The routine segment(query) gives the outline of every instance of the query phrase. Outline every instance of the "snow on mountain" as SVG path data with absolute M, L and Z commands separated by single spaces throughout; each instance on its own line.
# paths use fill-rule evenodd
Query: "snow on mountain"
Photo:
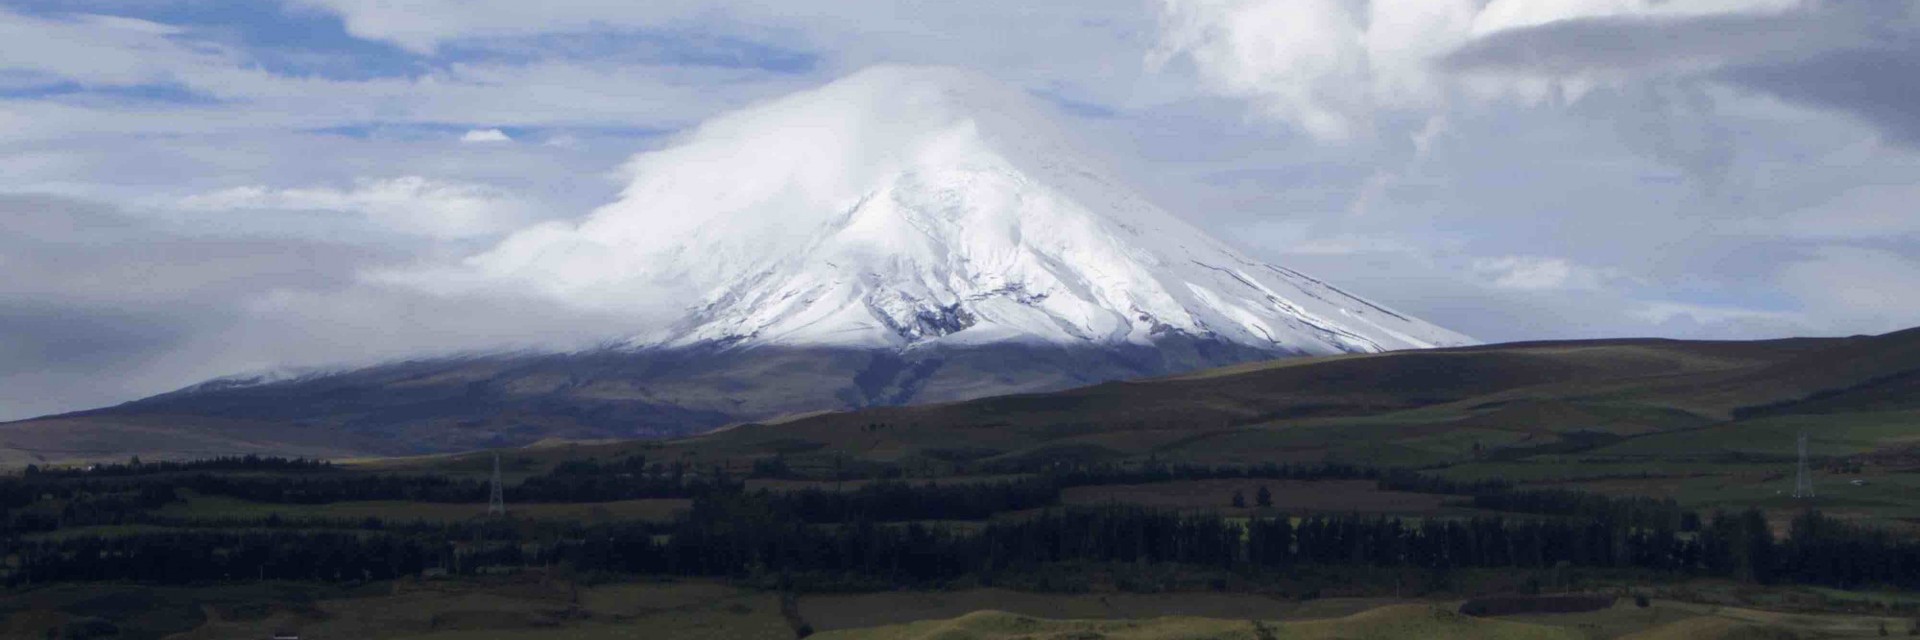
M 1227 341 L 1277 352 L 1323 354 L 1472 344 L 1471 339 L 1364 300 L 1293 270 L 1256 261 L 1153 205 L 1076 153 L 1030 96 L 976 73 L 948 68 L 879 67 L 859 72 L 823 87 L 720 116 L 700 126 L 678 145 L 637 156 L 627 167 L 634 177 L 619 199 L 578 222 L 550 223 L 523 230 L 465 264 L 476 275 L 550 295 L 564 303 L 600 309 L 672 299 L 688 310 L 679 321 L 632 337 L 632 347 L 663 347 L 715 344 L 917 349 L 931 346 L 1015 342 L 1079 345 L 1148 344 L 1169 333 Z
M 188 386 L 160 396 L 201 394 L 287 383 L 297 383 L 325 378 L 346 371 L 338 368 L 304 367 L 288 367 L 284 368 L 267 369 L 223 376 Z

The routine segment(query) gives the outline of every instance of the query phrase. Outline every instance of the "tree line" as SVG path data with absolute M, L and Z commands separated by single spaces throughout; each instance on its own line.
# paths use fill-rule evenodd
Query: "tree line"
M 876 481 L 848 490 L 813 488 L 783 492 L 761 492 L 755 499 L 766 501 L 775 514 L 786 520 L 811 523 L 854 522 L 900 522 L 922 520 L 984 520 L 996 514 L 1059 505 L 1062 485 L 1050 479 L 1037 477 L 1010 481 L 913 484 L 901 481 Z
M 1855 526 L 1810 511 L 1797 518 L 1786 538 L 1776 540 L 1759 511 L 1711 514 L 1692 535 L 1665 528 L 1643 529 L 1612 519 L 1477 518 L 1416 521 L 1351 514 L 1233 520 L 1213 514 L 1186 514 L 1134 507 L 1048 509 L 1038 514 L 963 529 L 921 523 L 889 524 L 865 518 L 822 527 L 784 513 L 776 497 L 757 493 L 713 493 L 696 499 L 690 512 L 672 524 L 615 523 L 536 531 L 499 521 L 359 532 L 295 530 L 190 530 L 159 533 L 21 540 L 12 543 L 19 567 L 6 578 L 10 585 L 64 581 L 127 580 L 158 583 L 188 583 L 274 579 L 334 581 L 376 580 L 434 570 L 463 574 L 535 565 L 640 574 L 750 578 L 787 575 L 866 577 L 886 584 L 936 586 L 963 578 L 1044 570 L 1063 563 L 1168 564 L 1208 567 L 1258 577 L 1310 567 L 1336 570 L 1366 567 L 1410 568 L 1441 576 L 1465 568 L 1553 569 L 1560 567 L 1634 568 L 1680 576 L 1714 576 L 1758 583 L 1786 582 L 1852 588 L 1871 586 L 1920 589 L 1920 542 Z
M 1687 533 L 1699 529 L 1699 519 L 1669 499 L 1620 498 L 1570 491 L 1519 490 L 1501 481 L 1456 481 L 1403 470 L 1383 470 L 1339 464 L 1228 467 L 1151 465 L 1079 467 L 1010 480 L 911 484 L 897 479 L 869 482 L 847 491 L 816 487 L 764 496 L 782 514 L 800 522 L 979 520 L 997 514 L 1059 505 L 1063 490 L 1073 487 L 1112 484 L 1141 484 L 1201 479 L 1372 480 L 1378 489 L 1464 496 L 1461 506 L 1490 511 L 1582 518 L 1606 517 L 1639 528 L 1671 528 Z M 200 472 L 154 476 L 0 480 L 0 533 L 48 531 L 60 527 L 127 524 L 153 520 L 142 513 L 179 499 L 179 490 L 273 504 L 322 504 L 350 501 L 394 501 L 483 504 L 489 486 L 483 480 L 424 475 L 319 474 L 247 475 Z M 508 503 L 584 503 L 653 498 L 687 498 L 744 491 L 744 483 L 715 467 L 702 474 L 683 464 L 649 464 L 640 456 L 606 462 L 572 461 L 504 488 Z M 41 498 L 62 506 L 56 511 L 23 508 Z
M 349 500 L 481 502 L 487 485 L 472 479 L 335 473 L 243 475 L 204 472 L 0 479 L 0 538 L 19 561 L 7 581 L 119 580 L 200 582 L 275 577 L 340 581 L 416 574 L 431 568 L 453 572 L 556 564 L 644 573 L 743 577 L 800 573 L 936 582 L 1067 562 L 1193 564 L 1256 574 L 1299 567 L 1407 567 L 1442 573 L 1468 567 L 1627 567 L 1680 574 L 1838 586 L 1885 585 L 1920 589 L 1920 542 L 1887 531 L 1860 527 L 1808 512 L 1794 521 L 1786 538 L 1776 540 L 1759 511 L 1702 515 L 1661 499 L 1608 497 L 1569 491 L 1524 491 L 1499 481 L 1458 481 L 1415 473 L 1335 464 L 1228 467 L 1158 465 L 1073 467 L 1011 480 L 942 483 L 872 482 L 850 490 L 749 491 L 722 470 L 655 464 L 637 456 L 612 461 L 567 463 L 508 488 L 509 501 L 589 502 L 632 497 L 691 497 L 691 511 L 672 524 L 624 523 L 530 527 L 496 519 L 441 525 L 356 520 L 167 518 L 152 511 L 179 499 L 178 489 L 265 502 L 303 504 Z M 1462 505 L 1511 516 L 1414 520 L 1350 514 L 1240 519 L 1133 508 L 1058 508 L 1065 487 L 1220 478 L 1294 480 L 1371 479 L 1379 489 L 1463 495 Z M 107 536 L 31 536 L 62 527 L 151 524 L 168 530 Z M 984 520 L 996 514 L 1039 511 L 963 529 L 923 523 L 932 520 Z M 179 557 L 155 557 L 180 548 Z
M 223 456 L 183 461 L 142 462 L 138 456 L 132 456 L 127 463 L 103 463 L 81 466 L 43 467 L 33 464 L 26 465 L 23 476 L 45 478 L 99 477 L 117 477 L 193 471 L 269 471 L 278 472 L 330 470 L 334 468 L 329 460 L 294 457 L 262 456 L 248 454 L 243 456 Z

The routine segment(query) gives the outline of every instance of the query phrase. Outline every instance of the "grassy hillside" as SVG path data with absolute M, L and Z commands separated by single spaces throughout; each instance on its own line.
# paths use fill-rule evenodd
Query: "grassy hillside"
M 743 475 L 755 466 L 776 463 L 802 479 L 890 475 L 917 478 L 1029 473 L 1056 465 L 1149 461 L 1216 465 L 1335 462 L 1413 468 L 1460 480 L 1502 479 L 1534 486 L 1675 498 L 1695 509 L 1762 507 L 1782 521 L 1805 502 L 1790 499 L 1795 439 L 1808 434 L 1820 506 L 1836 515 L 1904 526 L 1920 522 L 1920 395 L 1898 393 L 1920 373 L 1920 329 L 1874 337 L 1737 342 L 1626 340 L 1522 344 L 1260 362 L 1183 375 L 940 404 L 807 414 L 668 441 L 552 441 L 512 451 L 504 458 L 510 482 L 569 460 L 611 460 L 632 456 Z M 154 414 L 139 418 L 103 413 L 6 425 L 0 435 L 0 465 L 42 461 L 21 452 L 67 446 L 198 452 L 196 457 L 224 450 L 343 458 L 362 448 L 366 434 L 295 422 Z M 354 468 L 483 478 L 491 468 L 491 453 L 368 460 Z M 471 384 L 462 372 L 418 376 L 392 386 Z M 195 426 L 172 431 L 141 421 L 164 419 Z M 1227 496 L 1194 494 L 1185 501 L 1224 504 Z M 763 366 L 794 366 L 782 356 Z
M 729 423 L 815 411 L 955 400 L 1018 392 L 1063 389 L 1117 379 L 1159 375 L 1274 357 L 1275 353 L 1208 341 L 1168 339 L 1154 346 L 1068 348 L 1011 345 L 919 350 L 911 353 L 842 349 L 783 349 L 598 350 L 567 354 L 519 353 L 411 361 L 256 385 L 217 381 L 117 406 L 0 425 L 0 465 L 125 459 L 128 455 L 178 459 L 253 453 L 339 457 L 349 455 L 391 456 L 521 446 L 547 439 L 663 438 L 700 432 Z
M 1802 503 L 1789 500 L 1795 438 L 1808 434 L 1822 505 L 1842 515 L 1891 523 L 1920 522 L 1920 493 L 1905 490 L 1920 483 L 1920 397 L 1891 392 L 1920 372 L 1920 330 L 1873 337 L 1737 342 L 1633 340 L 1525 344 L 1253 363 L 1193 374 L 951 403 L 805 415 L 671 441 L 555 444 L 518 451 L 512 460 L 532 470 L 565 460 L 636 455 L 740 471 L 773 461 L 813 478 L 886 471 L 912 478 L 1043 469 L 1050 464 L 1157 461 L 1170 463 L 1233 464 L 1336 462 L 1418 468 L 1457 479 L 1497 479 L 1618 494 L 1672 496 L 1699 508 L 1760 506 L 1783 517 Z M 485 469 L 484 456 L 454 456 L 377 463 L 375 467 L 473 473 Z
M 743 418 L 763 421 L 673 445 L 709 458 L 747 459 L 774 454 L 856 457 L 905 464 L 963 461 L 1108 460 L 1143 456 L 1216 463 L 1339 459 L 1405 466 L 1451 464 L 1481 454 L 1509 460 L 1551 450 L 1586 449 L 1618 439 L 1736 424 L 1778 416 L 1821 415 L 1843 425 L 1855 414 L 1920 410 L 1920 329 L 1874 337 L 1733 342 L 1630 340 L 1537 343 L 1253 362 L 1190 374 L 938 404 L 884 406 L 1098 382 L 1096 371 L 1145 375 L 1253 355 L 1244 353 L 1208 356 L 1194 344 L 1153 353 L 1096 353 L 1067 350 L 983 350 L 900 359 L 845 352 L 759 350 L 702 353 L 505 356 L 411 362 L 262 387 L 190 390 L 99 411 L 0 425 L 0 464 L 147 456 L 181 458 L 250 453 L 317 456 L 388 455 L 514 446 L 550 439 L 584 441 L 670 435 Z M 879 405 L 862 411 L 815 411 Z

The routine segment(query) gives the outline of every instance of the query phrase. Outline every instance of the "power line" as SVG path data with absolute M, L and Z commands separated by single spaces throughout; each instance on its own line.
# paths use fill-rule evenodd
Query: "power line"
M 1808 465 L 1808 439 L 1804 432 L 1798 435 L 1798 461 L 1796 479 L 1796 486 L 1793 494 L 1793 498 L 1811 498 L 1815 496 L 1812 480 Z
M 499 454 L 495 453 L 491 482 L 488 515 L 493 516 L 504 516 L 506 512 L 504 504 L 504 497 Z

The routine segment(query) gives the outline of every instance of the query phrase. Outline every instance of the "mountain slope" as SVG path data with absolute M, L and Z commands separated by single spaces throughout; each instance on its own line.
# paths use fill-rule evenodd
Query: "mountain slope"
M 613 349 L 567 354 L 525 353 L 417 360 L 255 384 L 251 380 L 219 381 L 108 408 L 0 425 L 0 466 L 70 459 L 189 458 L 245 453 L 325 456 L 417 454 L 518 446 L 550 438 L 585 440 L 669 437 L 695 433 L 734 422 L 825 410 L 956 400 L 1024 391 L 1066 389 L 1114 379 L 1161 375 L 1271 357 L 1269 352 L 1213 341 L 1171 338 L 1154 345 L 1066 346 L 1010 344 L 923 348 L 900 354 L 889 350 L 812 347 Z
M 1151 457 L 1219 463 L 1338 459 L 1414 465 L 1458 459 L 1479 442 L 1494 453 L 1545 451 L 1570 443 L 1604 444 L 1619 438 L 1690 437 L 1730 451 L 1777 444 L 1790 452 L 1792 431 L 1811 428 L 1816 442 L 1913 435 L 1872 425 L 1911 422 L 1920 397 L 1907 393 L 1920 361 L 1906 349 L 1918 332 L 1882 336 L 1734 342 L 1619 340 L 1531 343 L 1269 360 L 1180 375 L 1101 384 L 1062 375 L 1075 368 L 1141 371 L 1187 369 L 1217 342 L 1124 349 L 1045 349 L 1022 345 L 947 350 L 937 367 L 876 350 L 761 348 L 496 357 L 404 363 L 282 384 L 163 396 L 100 411 L 0 425 L 0 463 L 17 464 L 43 459 L 205 456 L 214 451 L 317 455 L 396 454 L 508 446 L 547 436 L 593 439 L 667 435 L 715 415 L 780 415 L 819 408 L 822 398 L 866 410 L 807 414 L 665 443 L 616 443 L 580 448 L 566 455 L 623 455 L 638 451 L 656 459 L 689 457 L 741 466 L 779 454 L 798 466 L 847 458 L 909 465 Z M 921 399 L 967 397 L 1026 388 L 1045 375 L 1046 384 L 1077 388 L 902 407 L 875 406 L 911 388 Z M 1718 449 L 1674 446 L 1675 456 L 1717 455 Z

